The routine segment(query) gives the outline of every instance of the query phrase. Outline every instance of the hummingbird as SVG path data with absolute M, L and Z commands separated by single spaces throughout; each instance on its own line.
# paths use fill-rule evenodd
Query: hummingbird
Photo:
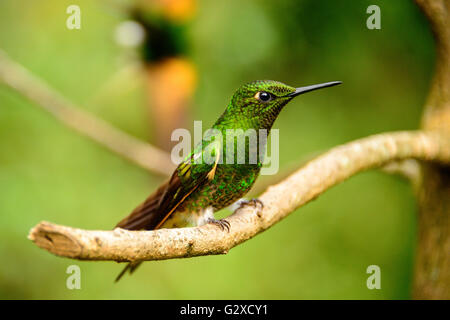
M 226 218 L 218 220 L 214 219 L 214 213 L 234 203 L 245 195 L 251 188 L 259 175 L 263 162 L 262 157 L 256 157 L 257 161 L 237 161 L 239 151 L 235 143 L 231 162 L 226 154 L 231 152 L 226 143 L 218 139 L 205 137 L 177 167 L 168 181 L 162 185 L 126 217 L 118 223 L 116 227 L 131 230 L 154 230 L 162 228 L 176 228 L 190 226 L 198 226 L 210 223 L 215 224 L 223 230 L 230 230 L 230 225 Z M 232 130 L 237 130 L 237 139 L 249 129 L 257 131 L 262 129 L 269 133 L 276 119 L 285 105 L 301 94 L 323 88 L 334 86 L 343 83 L 339 81 L 329 82 L 296 88 L 277 81 L 269 80 L 258 80 L 241 86 L 234 94 L 226 109 L 211 128 L 225 136 Z M 248 159 L 266 149 L 266 144 L 257 134 L 256 148 L 249 145 L 249 139 L 242 145 L 249 154 Z M 116 282 L 128 271 L 131 275 L 142 261 L 134 261 L 129 263 L 117 277 Z M 248 201 L 240 201 L 240 207 L 244 205 L 253 205 L 262 208 L 264 204 L 256 198 Z M 208 157 L 213 161 L 198 161 Z M 227 157 L 227 161 L 222 160 Z

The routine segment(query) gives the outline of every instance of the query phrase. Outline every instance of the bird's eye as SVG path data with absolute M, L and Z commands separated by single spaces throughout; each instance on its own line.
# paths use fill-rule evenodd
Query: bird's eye
M 255 98 L 261 101 L 262 102 L 267 102 L 271 100 L 272 100 L 273 97 L 272 94 L 269 93 L 264 91 L 261 91 L 256 93 Z

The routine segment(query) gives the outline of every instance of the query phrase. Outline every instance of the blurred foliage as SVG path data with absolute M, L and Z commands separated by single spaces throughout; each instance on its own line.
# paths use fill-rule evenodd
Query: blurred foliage
M 34 246 L 26 237 L 30 227 L 43 220 L 84 228 L 109 229 L 149 194 L 162 181 L 64 127 L 9 88 L 0 86 L 0 285 L 0 298 L 61 299 L 83 298 L 208 299 L 299 299 L 310 298 L 409 299 L 415 239 L 416 207 L 414 195 L 408 183 L 400 178 L 376 172 L 363 173 L 338 186 L 259 236 L 234 249 L 228 255 L 146 263 L 135 275 L 114 285 L 113 280 L 122 267 L 113 262 L 80 262 L 56 257 Z M 307 155 L 364 136 L 385 131 L 417 128 L 431 75 L 434 55 L 432 37 L 425 19 L 411 1 L 359 1 L 291 0 L 213 1 L 201 0 L 196 15 L 189 24 L 187 35 L 191 50 L 190 54 L 199 71 L 199 85 L 191 118 L 204 120 L 204 128 L 212 124 L 221 113 L 235 89 L 245 82 L 257 79 L 275 79 L 297 86 L 340 79 L 344 85 L 303 96 L 286 108 L 275 124 L 280 130 L 280 161 L 282 169 Z M 122 77 L 113 91 L 105 89 L 104 84 L 131 60 L 114 41 L 114 30 L 127 16 L 119 5 L 127 2 L 77 0 L 82 12 L 82 30 L 68 30 L 66 9 L 73 1 L 51 1 L 1 0 L 0 5 L 0 48 L 84 108 L 135 136 L 152 142 L 145 105 L 145 86 L 141 77 Z M 66 289 L 66 267 L 78 263 L 82 272 L 82 290 Z M 381 6 L 382 30 L 368 30 L 366 9 L 371 3 Z M 373 263 L 381 267 L 381 290 L 368 290 L 366 268 Z M 107 90 L 101 98 L 93 99 L 99 90 Z

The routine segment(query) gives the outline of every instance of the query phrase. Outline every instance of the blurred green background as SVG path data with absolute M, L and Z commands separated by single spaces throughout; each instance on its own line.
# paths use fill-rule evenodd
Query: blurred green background
M 409 183 L 400 178 L 373 171 L 361 174 L 336 187 L 265 232 L 235 248 L 227 255 L 145 263 L 136 274 L 114 285 L 113 280 L 123 266 L 112 262 L 83 262 L 56 257 L 36 247 L 27 237 L 29 229 L 42 220 L 88 229 L 110 229 L 163 181 L 66 128 L 11 89 L 0 84 L 0 298 L 13 299 L 298 299 L 409 299 L 416 235 L 416 202 Z M 432 72 L 434 54 L 432 37 L 425 19 L 411 0 L 390 1 L 242 0 L 198 1 L 196 14 L 187 27 L 189 54 L 198 71 L 198 85 L 193 101 L 188 129 L 194 119 L 204 121 L 204 127 L 211 125 L 222 112 L 235 89 L 246 82 L 258 79 L 273 79 L 297 86 L 334 80 L 344 81 L 342 86 L 302 96 L 283 111 L 275 125 L 280 131 L 280 169 L 299 163 L 309 154 L 368 135 L 385 131 L 414 129 L 419 126 L 421 111 Z M 114 29 L 128 17 L 119 7 L 127 1 L 1 0 L 0 5 L 0 48 L 67 97 L 90 112 L 141 139 L 153 142 L 151 126 L 145 105 L 146 87 L 140 77 L 121 77 L 113 89 L 105 93 L 104 84 L 129 62 L 127 55 L 114 39 Z M 81 30 L 68 30 L 66 8 L 71 4 L 79 5 L 82 11 Z M 72 264 L 80 265 L 82 275 L 81 290 L 68 290 L 66 268 Z M 368 30 L 366 8 L 377 3 L 381 9 L 381 30 Z M 381 267 L 381 290 L 368 290 L 366 268 L 374 264 Z

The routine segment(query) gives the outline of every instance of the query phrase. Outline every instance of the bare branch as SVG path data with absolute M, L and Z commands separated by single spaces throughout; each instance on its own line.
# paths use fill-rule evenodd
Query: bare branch
M 223 231 L 211 224 L 193 228 L 165 229 L 150 231 L 129 231 L 121 229 L 110 231 L 89 231 L 42 222 L 30 231 L 29 238 L 40 247 L 57 255 L 84 260 L 113 260 L 118 261 L 157 260 L 227 253 L 230 249 L 269 228 L 298 208 L 311 201 L 331 187 L 364 170 L 379 167 L 389 162 L 408 158 L 450 164 L 450 138 L 433 132 L 418 132 L 412 131 L 380 134 L 361 139 L 335 148 L 310 162 L 277 185 L 271 187 L 259 198 L 264 204 L 264 209 L 259 212 L 255 208 L 247 207 L 237 211 L 227 219 L 231 225 L 230 232 Z
M 421 181 L 421 169 L 420 162 L 414 159 L 404 159 L 406 160 L 395 161 L 388 163 L 384 166 L 380 168 L 381 171 L 386 173 L 400 176 L 406 179 L 410 182 L 413 187 L 413 189 L 417 191 Z
M 433 163 L 429 163 L 422 166 L 423 175 L 419 186 L 418 199 L 419 208 L 418 221 L 418 229 L 413 287 L 413 298 L 418 299 L 437 299 L 446 300 L 450 299 L 450 172 L 449 167 Z M 436 48 L 436 60 L 435 71 L 424 110 L 421 127 L 425 130 L 432 130 L 446 134 L 450 134 L 450 0 L 415 0 L 429 20 L 435 38 Z
M 95 141 L 102 146 L 145 169 L 165 176 L 170 175 L 175 167 L 167 153 L 115 128 L 106 122 L 83 110 L 75 105 L 46 84 L 44 81 L 31 74 L 27 69 L 12 60 L 0 49 L 0 81 L 17 91 L 41 108 L 51 114 L 62 123 L 71 128 Z
M 429 130 L 439 130 L 450 134 L 450 2 L 447 0 L 416 0 L 416 2 L 427 17 L 431 25 L 435 40 L 436 46 L 436 60 L 435 71 L 431 85 L 429 95 L 426 102 L 422 119 L 422 128 Z

